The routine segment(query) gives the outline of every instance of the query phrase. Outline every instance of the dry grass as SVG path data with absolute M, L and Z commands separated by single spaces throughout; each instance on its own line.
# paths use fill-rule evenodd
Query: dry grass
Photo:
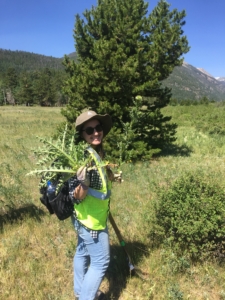
M 162 186 L 167 186 L 184 172 L 201 168 L 217 182 L 221 181 L 225 172 L 224 157 L 225 151 L 223 141 L 197 131 L 189 121 L 185 119 L 183 127 L 179 127 L 177 134 L 177 146 L 184 146 L 191 151 L 185 156 L 181 152 L 175 155 L 170 153 L 151 162 L 135 165 L 123 165 L 124 182 L 120 185 L 114 184 L 111 206 L 111 210 L 125 240 L 135 266 L 144 272 L 145 280 L 138 276 L 131 277 L 128 270 L 125 252 L 118 242 L 115 234 L 109 224 L 111 243 L 111 263 L 101 288 L 107 293 L 107 299 L 122 300 L 138 299 L 143 300 L 181 299 L 202 300 L 220 300 L 225 299 L 225 273 L 223 265 L 215 262 L 206 261 L 202 264 L 195 264 L 177 259 L 172 252 L 167 249 L 154 247 L 155 241 L 149 235 L 152 219 L 154 218 L 153 203 L 157 198 L 157 192 Z M 65 300 L 74 299 L 73 290 L 73 274 L 72 265 L 76 244 L 76 238 L 74 230 L 69 219 L 63 222 L 49 215 L 39 201 L 38 186 L 38 179 L 23 176 L 34 167 L 34 158 L 30 149 L 38 145 L 36 135 L 46 136 L 50 135 L 55 131 L 55 127 L 63 120 L 59 108 L 21 107 L 0 107 L 0 162 L 1 166 L 0 187 L 0 199 L 3 204 L 12 199 L 15 205 L 10 208 L 1 205 L 0 284 L 0 298 L 14 300 L 21 299 L 30 300 L 55 299 Z M 173 110 L 175 122 L 177 117 L 181 118 L 178 107 L 168 109 Z

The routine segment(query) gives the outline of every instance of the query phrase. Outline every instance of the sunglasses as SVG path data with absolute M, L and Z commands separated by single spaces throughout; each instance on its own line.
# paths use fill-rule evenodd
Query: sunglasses
M 83 131 L 85 131 L 87 135 L 91 135 L 95 132 L 93 131 L 99 132 L 103 131 L 103 129 L 101 125 L 99 124 L 94 127 L 88 127 L 82 130 Z

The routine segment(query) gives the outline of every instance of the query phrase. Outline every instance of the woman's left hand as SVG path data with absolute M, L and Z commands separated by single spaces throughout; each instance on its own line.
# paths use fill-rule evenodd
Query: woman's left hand
M 114 181 L 114 174 L 111 169 L 107 167 L 106 170 L 107 176 L 110 181 Z

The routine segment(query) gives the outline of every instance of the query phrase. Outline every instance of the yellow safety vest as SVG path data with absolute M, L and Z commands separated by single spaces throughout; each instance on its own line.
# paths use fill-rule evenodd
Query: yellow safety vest
M 105 229 L 107 221 L 109 210 L 109 199 L 111 192 L 111 182 L 108 182 L 105 167 L 98 167 L 98 169 L 102 182 L 102 190 L 97 190 L 89 187 L 87 195 L 83 201 L 78 205 L 75 204 L 74 207 L 78 221 L 84 225 L 88 228 L 94 230 L 100 230 Z M 95 162 L 97 167 L 101 160 L 100 157 L 94 149 L 90 147 L 86 148 L 90 154 Z

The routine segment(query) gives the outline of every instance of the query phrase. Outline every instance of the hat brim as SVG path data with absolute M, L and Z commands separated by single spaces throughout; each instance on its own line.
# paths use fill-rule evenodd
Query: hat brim
M 82 123 L 76 126 L 76 130 L 79 132 L 81 132 L 81 130 L 85 123 L 91 120 L 96 119 L 101 123 L 103 130 L 103 135 L 106 136 L 108 134 L 112 127 L 112 122 L 111 118 L 108 114 L 104 115 L 99 115 L 97 114 L 86 120 Z

